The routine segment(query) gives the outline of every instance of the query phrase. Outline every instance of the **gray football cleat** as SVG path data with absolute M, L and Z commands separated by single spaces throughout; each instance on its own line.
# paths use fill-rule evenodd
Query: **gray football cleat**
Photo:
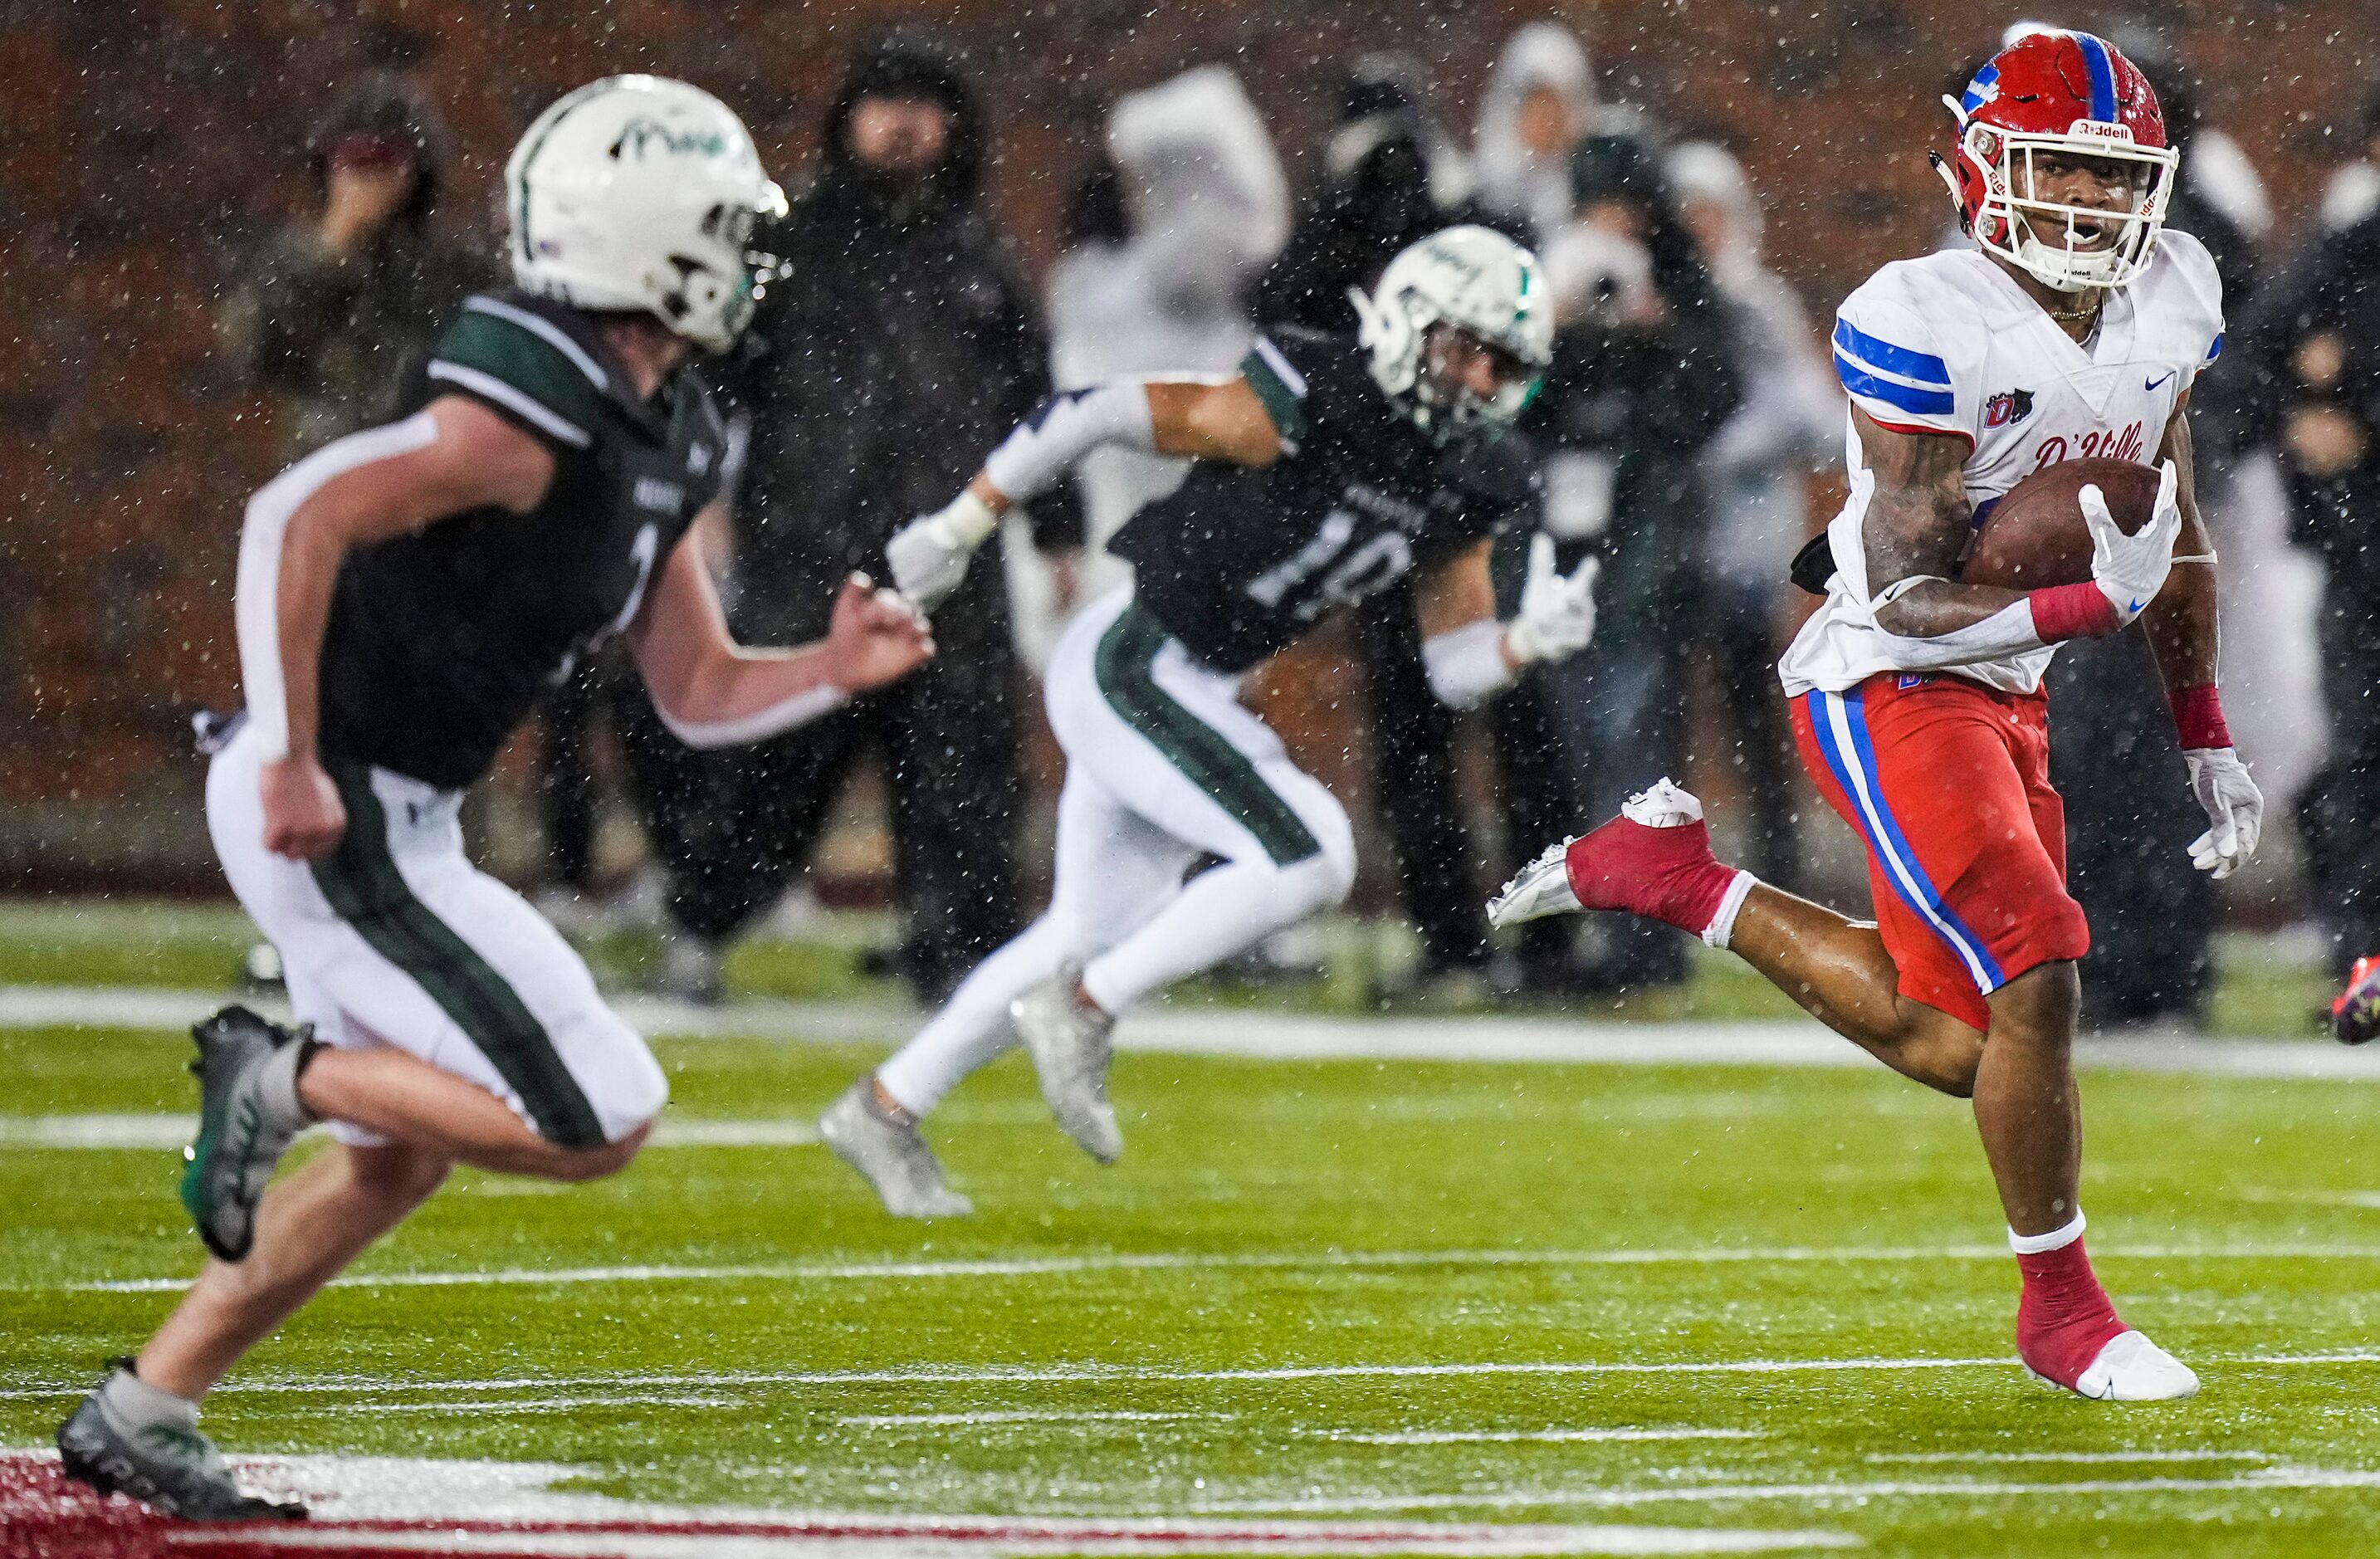
M 200 1082 L 200 1133 L 187 1151 L 179 1195 L 208 1250 L 224 1261 L 237 1262 L 246 1257 L 253 1239 L 255 1208 L 280 1159 L 309 1121 L 296 1096 L 296 1067 L 310 1034 L 285 1029 L 240 1005 L 227 1006 L 191 1029 L 200 1054 L 190 1067 Z
M 1488 905 L 1487 912 L 1490 927 L 1501 928 L 1556 914 L 1579 912 L 1583 907 L 1569 880 L 1567 869 L 1568 840 L 1552 845 L 1513 876 Z
M 215 1445 L 194 1428 L 153 1424 L 128 1429 L 115 1422 L 96 1391 L 85 1398 L 56 1432 L 63 1474 L 89 1485 L 102 1494 L 121 1493 L 171 1516 L 197 1521 L 241 1521 L 305 1519 L 305 1507 L 246 1493 L 238 1487 Z
M 968 1216 L 974 1210 L 970 1199 L 947 1188 L 941 1167 L 917 1125 L 887 1116 L 873 1099 L 874 1078 L 865 1076 L 834 1101 L 818 1121 L 820 1135 L 828 1146 L 868 1181 L 890 1213 L 899 1217 L 925 1220 Z
M 1031 1055 L 1043 1098 L 1065 1134 L 1100 1164 L 1113 1163 L 1122 1152 L 1122 1137 L 1106 1093 L 1106 1078 L 1111 1057 L 1114 1018 L 1077 1000 L 1080 968 L 1068 964 L 1049 980 L 1031 988 L 1011 1004 L 1011 1016 Z

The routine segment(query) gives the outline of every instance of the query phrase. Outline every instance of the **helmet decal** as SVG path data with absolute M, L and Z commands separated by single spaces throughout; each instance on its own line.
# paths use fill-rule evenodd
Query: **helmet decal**
M 757 218 L 784 210 L 783 194 L 762 171 L 749 134 L 732 111 L 707 91 L 667 78 L 632 74 L 599 79 L 566 95 L 538 116 L 505 167 L 513 270 L 520 287 L 584 309 L 646 311 L 706 350 L 725 350 L 749 321 L 759 285 L 772 274 L 772 262 L 747 250 Z

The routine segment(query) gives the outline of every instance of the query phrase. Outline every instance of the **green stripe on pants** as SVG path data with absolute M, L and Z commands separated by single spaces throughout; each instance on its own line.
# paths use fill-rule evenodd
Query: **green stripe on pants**
M 334 911 L 384 957 L 412 978 L 470 1039 L 518 1096 L 540 1137 L 562 1147 L 597 1147 L 606 1140 L 600 1121 L 544 1029 L 504 977 L 409 889 L 388 849 L 386 815 L 364 765 L 333 760 L 326 763 L 348 812 L 348 825 L 335 850 L 311 863 L 312 875 Z
M 1172 637 L 1162 624 L 1134 603 L 1128 603 L 1101 638 L 1095 653 L 1094 678 L 1107 702 L 1193 783 L 1249 830 L 1273 862 L 1285 867 L 1319 854 L 1321 846 L 1292 806 L 1266 783 L 1246 755 L 1159 686 L 1153 678 L 1153 659 Z

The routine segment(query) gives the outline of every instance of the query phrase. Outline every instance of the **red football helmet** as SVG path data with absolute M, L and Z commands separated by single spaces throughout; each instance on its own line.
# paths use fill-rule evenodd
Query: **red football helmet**
M 2065 293 L 2125 286 L 2145 270 L 2165 218 L 2178 165 L 2154 91 L 2143 74 L 2110 44 L 2089 33 L 2046 30 L 2019 38 L 1977 71 L 1960 100 L 1945 98 L 1959 128 L 1957 150 L 1948 164 L 1935 159 L 1957 202 L 1963 228 L 1979 248 L 2014 262 L 2046 286 Z M 2133 195 L 2130 210 L 2080 206 L 2034 199 L 2034 159 L 2044 152 L 2116 164 L 2128 172 Z

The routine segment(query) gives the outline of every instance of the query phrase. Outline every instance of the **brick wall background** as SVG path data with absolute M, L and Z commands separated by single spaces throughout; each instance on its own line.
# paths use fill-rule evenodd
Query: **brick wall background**
M 1487 67 L 1515 26 L 1552 13 L 1586 35 L 1609 96 L 1638 103 L 1676 130 L 1716 138 L 1740 152 L 1768 201 L 1772 257 L 1821 312 L 1880 261 L 1930 246 L 1945 210 L 1922 152 L 1940 136 L 1939 91 L 1988 53 L 2014 10 L 1961 0 L 1602 0 L 1560 6 L 1487 0 L 957 0 L 925 6 L 865 1 L 245 0 L 0 0 L 7 45 L 0 54 L 0 493 L 11 494 L 0 550 L 0 877 L 18 884 L 211 879 L 186 732 L 190 709 L 236 695 L 230 584 L 241 499 L 273 469 L 270 411 L 214 349 L 214 306 L 242 242 L 308 202 L 302 140 L 345 79 L 366 63 L 407 64 L 443 104 L 462 152 L 444 220 L 485 231 L 504 153 L 538 107 L 584 79 L 631 68 L 684 76 L 718 92 L 745 115 L 781 180 L 795 182 L 848 48 L 894 20 L 939 22 L 971 48 L 1001 130 L 992 194 L 1010 233 L 1037 267 L 1051 258 L 1059 210 L 1113 94 L 1208 61 L 1232 65 L 1269 119 L 1295 182 L 1306 173 L 1331 62 L 1368 49 L 1411 50 L 1434 70 L 1441 113 L 1465 135 Z M 2167 0 L 2164 4 L 2041 6 L 2047 19 L 2082 27 L 2139 16 L 2168 27 L 2198 78 L 2206 118 L 2236 134 L 2264 171 L 2290 241 L 2348 141 L 2380 55 L 2380 8 L 2364 0 Z M 1293 737 L 1331 781 L 1354 791 L 1352 687 L 1327 646 L 1308 658 Z

